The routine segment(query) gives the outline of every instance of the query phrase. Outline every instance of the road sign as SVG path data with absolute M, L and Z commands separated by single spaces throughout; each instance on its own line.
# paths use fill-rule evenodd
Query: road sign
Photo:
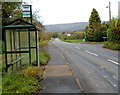
M 103 39 L 106 39 L 108 37 L 103 37 Z
M 22 11 L 23 17 L 32 17 L 31 14 L 32 16 L 31 11 L 31 5 L 23 5 L 23 7 Z
M 22 13 L 23 17 L 30 18 L 31 20 L 31 24 L 32 22 L 32 6 L 30 5 L 23 5 L 22 9 Z

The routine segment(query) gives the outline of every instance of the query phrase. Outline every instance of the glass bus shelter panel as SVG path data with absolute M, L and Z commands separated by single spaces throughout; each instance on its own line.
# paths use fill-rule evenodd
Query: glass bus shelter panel
M 36 38 L 35 31 L 30 31 L 30 41 L 31 47 L 35 47 L 36 45 Z
M 6 30 L 6 39 L 7 51 L 9 51 L 13 50 L 13 31 L 11 30 Z
M 13 71 L 22 66 L 26 66 L 29 65 L 29 54 L 27 53 L 23 53 L 19 54 L 12 54 L 12 57 L 11 54 L 7 54 L 8 62 L 7 60 L 8 66 L 11 65 L 8 69 L 10 73 L 12 71 Z M 19 58 L 23 58 L 21 60 L 17 61 Z M 13 64 L 14 65 L 12 65 L 12 64 Z
M 23 31 L 21 32 L 20 33 L 20 47 L 23 49 L 25 49 L 29 47 L 28 34 L 28 32 L 27 31 Z
M 18 51 L 20 50 L 20 41 L 19 34 L 19 30 L 16 29 L 14 32 L 15 38 L 14 37 L 15 41 L 15 50 Z
M 31 50 L 31 60 L 32 64 L 36 64 L 36 50 L 37 49 L 33 48 Z
M 19 31 L 15 30 L 6 30 L 6 39 L 7 51 L 16 51 L 20 49 L 20 44 Z

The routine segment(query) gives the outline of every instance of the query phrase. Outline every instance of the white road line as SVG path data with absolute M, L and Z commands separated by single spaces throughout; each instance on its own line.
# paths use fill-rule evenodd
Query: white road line
M 86 52 L 92 55 L 97 56 L 99 56 L 97 54 L 90 52 L 86 50 L 85 52 Z
M 81 49 L 79 47 L 75 47 L 77 49 Z
M 112 82 L 109 78 L 105 77 L 103 78 L 107 79 L 114 87 L 118 86 Z
M 118 78 L 114 76 L 112 76 L 112 77 L 118 81 Z
M 70 64 L 68 62 L 65 63 Z
M 110 59 L 108 59 L 108 61 L 118 65 L 120 65 L 119 63 Z

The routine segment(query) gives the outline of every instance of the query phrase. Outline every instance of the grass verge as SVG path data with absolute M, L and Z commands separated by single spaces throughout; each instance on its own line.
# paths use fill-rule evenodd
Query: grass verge
M 48 55 L 47 51 L 40 51 L 40 64 L 42 65 L 46 65 L 48 62 L 50 58 L 49 53 Z
M 64 40 L 62 41 L 73 43 L 78 43 L 83 42 L 83 39 L 76 39 L 74 40 Z
M 42 65 L 46 65 L 50 59 L 50 57 L 47 51 L 45 50 L 40 49 L 40 64 Z M 40 48 L 44 48 L 43 47 L 48 45 L 48 41 L 41 41 L 40 44 Z
M 43 47 L 47 45 L 48 43 L 48 41 L 40 41 L 39 45 L 40 43 L 40 47 Z
M 87 41 L 83 41 L 83 39 L 76 39 L 74 40 L 62 40 L 65 42 L 76 43 L 80 43 L 85 42 L 89 44 L 101 44 L 105 42 L 93 42 Z
M 4 94 L 9 93 L 13 94 L 14 93 L 25 93 L 23 94 L 27 93 L 25 94 L 31 93 L 35 93 L 39 90 L 41 89 L 40 84 L 40 80 L 42 79 L 42 75 L 39 74 L 39 71 L 37 67 L 27 67 L 26 69 L 22 70 L 18 73 L 19 72 L 10 74 L 8 73 L 4 74 L 2 78 L 2 93 Z M 43 72 L 43 70 L 40 71 Z
M 107 42 L 109 41 L 105 42 L 103 48 L 108 48 L 109 49 L 116 50 L 120 51 L 120 44 L 115 43 L 111 42 Z

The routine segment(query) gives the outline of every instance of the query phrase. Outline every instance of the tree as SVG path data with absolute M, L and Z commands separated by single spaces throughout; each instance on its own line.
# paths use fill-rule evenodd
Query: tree
M 21 15 L 22 13 L 20 9 L 20 7 L 22 3 L 18 2 L 4 2 L 2 5 L 2 25 L 6 25 L 11 21 L 17 18 L 21 18 L 23 16 Z
M 97 10 L 93 8 L 91 14 L 90 18 L 89 19 L 89 23 L 86 36 L 88 37 L 86 38 L 90 41 L 100 41 L 100 39 L 102 36 L 97 37 L 95 36 L 101 35 L 101 30 L 100 32 L 101 26 L 101 22 L 100 17 L 97 11 L 95 11 Z

